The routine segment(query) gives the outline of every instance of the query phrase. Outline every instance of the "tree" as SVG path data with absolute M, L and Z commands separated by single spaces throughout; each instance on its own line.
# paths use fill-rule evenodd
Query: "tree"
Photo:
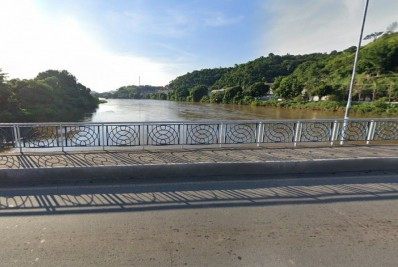
M 188 96 L 191 89 L 197 85 L 203 85 L 209 88 L 224 74 L 232 68 L 216 68 L 214 69 L 208 69 L 196 70 L 192 72 L 189 72 L 183 75 L 178 77 L 170 82 L 168 86 L 173 92 L 173 99 L 177 100 L 181 100 L 185 101 Z
M 323 83 L 320 83 L 316 88 L 314 91 L 316 95 L 318 95 L 320 97 L 330 95 L 334 93 L 335 93 L 335 89 L 332 85 Z
M 389 33 L 390 34 L 395 32 L 398 27 L 398 22 L 396 21 L 392 22 L 388 27 L 387 26 L 386 33 Z
M 279 83 L 279 87 L 275 90 L 276 95 L 282 98 L 287 99 L 292 99 L 297 96 L 300 95 L 304 87 L 302 83 L 300 83 L 297 77 L 293 76 L 289 76 L 282 78 Z
M 379 75 L 387 72 L 396 70 L 398 66 L 398 35 L 388 35 L 383 37 L 363 48 L 360 60 L 358 67 L 360 71 L 364 71 L 375 75 Z
M 208 95 L 208 88 L 206 86 L 202 85 L 195 85 L 190 91 L 190 95 L 191 101 L 195 102 L 199 102 L 203 97 Z
M 233 87 L 225 88 L 225 92 L 223 98 L 223 103 L 232 103 L 234 102 L 234 98 L 239 95 L 242 96 L 243 96 L 243 91 L 241 87 L 239 86 L 235 86 Z
M 224 94 L 225 94 L 224 91 L 220 91 L 216 90 L 218 91 L 212 91 L 210 95 L 210 103 L 221 103 L 223 102 Z
M 356 51 L 357 47 L 356 46 L 352 46 L 342 51 L 345 52 L 354 53 Z
M 373 41 L 377 39 L 377 38 L 383 34 L 383 32 L 375 32 L 370 34 L 369 34 L 364 37 L 364 40 L 367 40 L 373 38 Z
M 66 71 L 49 70 L 38 74 L 36 78 L 23 80 L 13 79 L 5 82 L 4 75 L 0 72 L 0 121 L 62 121 L 76 120 L 80 119 L 88 112 L 92 112 L 98 105 L 98 98 L 92 96 L 90 89 L 79 83 L 73 75 Z
M 0 71 L 0 111 L 1 111 L 6 109 L 9 102 L 9 99 L 11 95 L 11 92 L 8 86 L 5 82 L 5 76 L 7 76 L 3 73 L 2 72 L 1 68 Z
M 253 97 L 260 97 L 266 95 L 269 91 L 270 87 L 262 82 L 258 82 L 251 85 L 246 89 L 244 91 L 244 95 L 245 95 Z

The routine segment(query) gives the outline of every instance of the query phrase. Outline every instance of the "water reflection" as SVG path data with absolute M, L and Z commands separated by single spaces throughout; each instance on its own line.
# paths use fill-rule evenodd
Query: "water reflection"
M 261 107 L 246 105 L 214 104 L 209 104 L 180 102 L 153 100 L 113 99 L 107 99 L 108 102 L 100 105 L 96 111 L 85 119 L 86 121 L 101 122 L 116 122 L 139 121 L 171 121 L 194 120 L 232 120 L 271 119 L 312 119 L 335 118 L 341 118 L 343 114 L 335 112 L 316 111 L 308 110 L 296 110 Z

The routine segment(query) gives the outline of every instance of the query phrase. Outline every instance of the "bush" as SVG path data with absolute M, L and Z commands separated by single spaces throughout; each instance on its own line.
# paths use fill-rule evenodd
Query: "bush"
M 189 93 L 190 93 L 189 98 L 190 96 L 190 100 L 187 101 L 199 102 L 203 97 L 208 95 L 208 89 L 206 86 L 202 85 L 197 85 L 192 88 Z
M 255 100 L 253 97 L 249 96 L 244 96 L 241 102 L 241 104 L 251 104 L 256 101 L 260 101 L 259 100 Z
M 243 97 L 243 91 L 241 87 L 239 86 L 233 86 L 235 87 L 230 87 L 225 89 L 225 91 L 222 102 L 225 103 L 233 103 L 236 96 L 237 96 Z
M 246 89 L 244 90 L 244 94 L 248 96 L 254 97 L 258 97 L 265 96 L 269 91 L 270 87 L 267 85 L 261 82 L 258 82 L 251 85 Z
M 275 90 L 276 95 L 282 98 L 287 99 L 291 99 L 295 97 L 300 95 L 304 87 L 302 83 L 299 81 L 297 77 L 293 76 L 288 76 L 281 79 L 278 85 L 279 85 Z
M 206 95 L 205 97 L 204 95 L 200 101 L 202 103 L 210 103 L 210 97 Z
M 224 91 L 215 91 L 217 92 L 212 92 L 210 96 L 210 103 L 222 103 L 223 101 L 224 95 Z

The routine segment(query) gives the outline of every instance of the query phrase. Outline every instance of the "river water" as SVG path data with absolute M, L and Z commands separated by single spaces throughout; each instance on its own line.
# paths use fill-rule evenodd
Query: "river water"
M 107 99 L 107 103 L 100 104 L 97 110 L 86 118 L 85 121 L 100 122 L 132 122 L 155 121 L 181 121 L 204 120 L 244 120 L 267 119 L 313 119 L 342 118 L 344 114 L 336 112 L 317 111 L 309 110 L 297 110 L 245 105 L 216 104 L 180 102 L 157 100 L 112 99 Z

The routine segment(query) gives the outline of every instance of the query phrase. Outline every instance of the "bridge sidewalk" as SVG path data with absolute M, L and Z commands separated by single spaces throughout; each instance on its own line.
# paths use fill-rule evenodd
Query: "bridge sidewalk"
M 139 180 L 164 179 L 196 178 L 200 179 L 204 177 L 247 176 L 281 175 L 290 174 L 312 174 L 363 171 L 398 171 L 398 146 L 370 146 L 295 148 L 232 148 L 194 149 L 169 149 L 122 151 L 99 151 L 59 153 L 61 152 L 11 154 L 0 154 L 0 185 L 20 185 L 65 181 L 94 180 L 113 180 L 128 179 Z

